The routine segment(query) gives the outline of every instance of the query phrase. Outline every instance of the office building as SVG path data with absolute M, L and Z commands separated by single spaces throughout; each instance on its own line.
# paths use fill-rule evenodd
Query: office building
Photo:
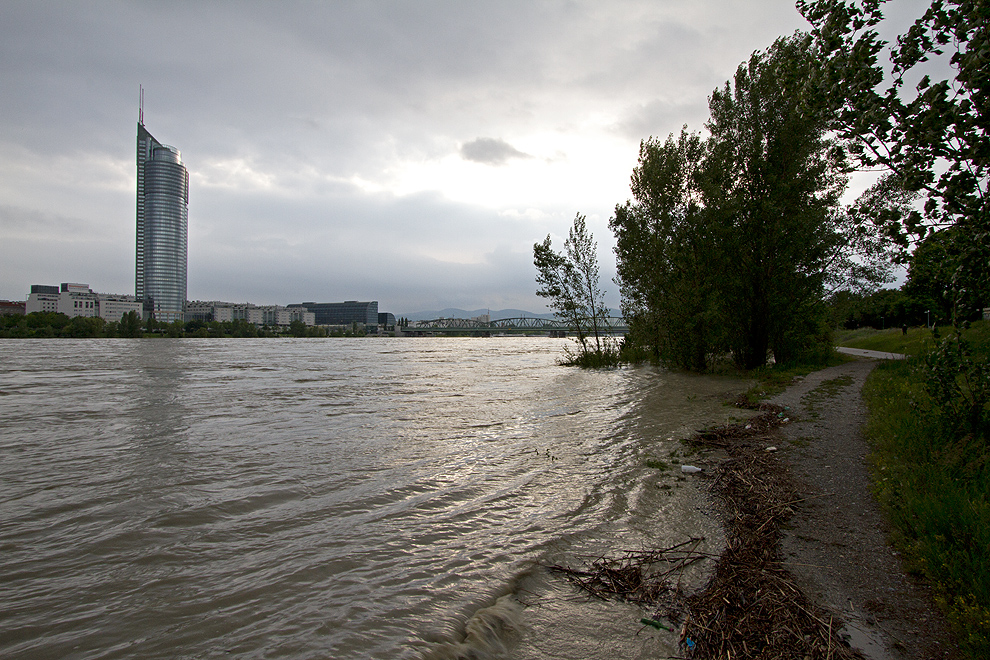
M 306 302 L 288 307 L 302 307 L 315 315 L 315 325 L 343 326 L 356 323 L 368 326 L 378 326 L 378 301 L 363 302 L 355 301 L 347 301 L 340 303 L 324 303 Z
M 136 266 L 135 277 L 135 297 L 143 303 L 143 316 L 153 315 L 156 320 L 163 322 L 182 320 L 187 291 L 188 199 L 189 178 L 178 149 L 161 143 L 148 132 L 143 123 L 143 111 L 137 129 Z

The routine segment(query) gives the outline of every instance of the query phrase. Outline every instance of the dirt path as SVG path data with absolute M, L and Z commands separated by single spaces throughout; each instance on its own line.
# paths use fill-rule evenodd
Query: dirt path
M 899 556 L 886 544 L 883 518 L 871 493 L 866 444 L 861 431 L 867 415 L 860 393 L 866 378 L 876 363 L 872 360 L 861 359 L 810 374 L 770 402 L 788 407 L 793 423 L 784 426 L 780 455 L 806 497 L 787 526 L 782 543 L 786 564 L 807 596 L 845 621 L 848 642 L 872 660 L 906 660 L 953 659 L 960 657 L 943 617 L 932 605 L 930 595 L 918 582 L 904 574 Z

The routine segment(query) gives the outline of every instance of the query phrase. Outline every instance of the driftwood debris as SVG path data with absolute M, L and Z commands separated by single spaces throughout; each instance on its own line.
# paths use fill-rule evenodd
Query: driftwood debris
M 700 431 L 688 441 L 694 445 L 722 450 L 729 456 L 713 469 L 709 488 L 722 504 L 728 541 L 707 584 L 698 592 L 686 595 L 671 577 L 688 561 L 694 562 L 708 555 L 692 552 L 697 539 L 655 552 L 628 553 L 617 559 L 600 558 L 586 572 L 551 566 L 583 589 L 599 598 L 618 598 L 656 610 L 655 618 L 663 617 L 680 624 L 680 647 L 692 658 L 723 658 L 849 660 L 863 656 L 842 643 L 838 634 L 841 623 L 809 601 L 782 562 L 781 526 L 792 514 L 801 497 L 777 455 L 764 450 L 774 431 L 788 419 L 785 408 L 764 404 L 759 407 L 762 414 L 746 422 Z
M 675 579 L 683 568 L 711 556 L 695 549 L 704 538 L 691 539 L 665 549 L 645 551 L 626 551 L 621 557 L 613 558 L 602 557 L 594 561 L 587 570 L 578 570 L 558 565 L 550 566 L 549 570 L 562 574 L 575 585 L 592 595 L 605 600 L 616 599 L 655 609 L 654 619 L 667 618 L 678 624 L 683 617 L 685 595 Z

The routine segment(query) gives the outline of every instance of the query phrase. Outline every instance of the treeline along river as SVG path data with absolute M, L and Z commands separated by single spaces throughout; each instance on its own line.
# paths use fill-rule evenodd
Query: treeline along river
M 640 611 L 634 607 L 590 601 L 543 567 L 556 563 L 580 566 L 607 552 L 668 545 L 702 534 L 712 549 L 721 542 L 717 520 L 693 479 L 645 464 L 683 450 L 676 440 L 732 414 L 722 403 L 742 382 L 670 374 L 648 367 L 591 372 L 556 365 L 567 341 L 539 338 L 320 339 L 316 340 L 3 340 L 0 350 L 0 658 L 452 658 L 469 649 L 481 656 L 508 643 L 513 658 L 646 656 L 673 647 L 673 634 L 651 629 L 638 635 Z

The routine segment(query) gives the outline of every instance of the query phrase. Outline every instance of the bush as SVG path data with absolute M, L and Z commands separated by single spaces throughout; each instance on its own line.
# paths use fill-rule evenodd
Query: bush
M 618 366 L 625 361 L 621 356 L 620 345 L 613 337 L 603 337 L 596 348 L 589 343 L 574 342 L 578 350 L 573 350 L 569 347 L 565 347 L 565 356 L 559 361 L 562 366 L 578 366 L 584 368 L 609 368 Z
M 964 648 L 973 658 L 990 657 L 990 451 L 987 444 L 988 353 L 955 334 L 938 342 L 930 352 L 913 362 L 893 361 L 881 363 L 868 380 L 863 392 L 871 412 L 867 430 L 872 446 L 876 493 L 894 528 L 894 542 L 904 553 L 910 567 L 925 576 L 934 585 L 938 599 Z

